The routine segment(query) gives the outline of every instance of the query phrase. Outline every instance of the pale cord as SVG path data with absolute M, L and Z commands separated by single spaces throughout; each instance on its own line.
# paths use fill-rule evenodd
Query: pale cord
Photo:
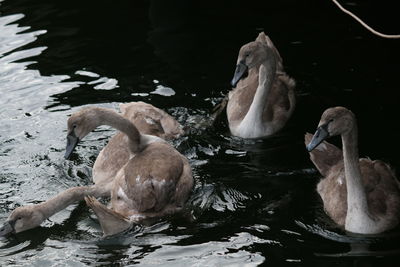
M 390 35 L 381 33 L 375 30 L 369 26 L 359 18 L 351 12 L 339 4 L 336 0 L 332 0 L 339 8 L 341 10 L 345 13 L 349 15 L 359 22 L 359 23 L 374 34 L 384 38 L 394 38 L 392 39 L 400 38 L 400 34 L 398 35 Z

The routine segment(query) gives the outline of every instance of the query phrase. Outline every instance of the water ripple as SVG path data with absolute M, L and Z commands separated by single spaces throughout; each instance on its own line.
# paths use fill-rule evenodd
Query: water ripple
M 11 246 L 8 244 L 2 244 L 1 239 L 0 242 L 0 257 L 3 257 L 15 254 L 24 250 L 32 243 L 30 241 L 26 241 L 18 243 L 13 246 Z

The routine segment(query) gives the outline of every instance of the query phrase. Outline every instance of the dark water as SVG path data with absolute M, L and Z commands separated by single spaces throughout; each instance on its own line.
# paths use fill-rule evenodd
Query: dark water
M 105 126 L 88 136 L 79 148 L 72 161 L 63 160 L 67 116 L 87 104 L 116 108 L 120 102 L 145 101 L 166 110 L 191 129 L 190 133 L 173 144 L 190 159 L 196 182 L 189 206 L 196 219 L 191 222 L 181 218 L 165 219 L 151 227 L 137 228 L 128 233 L 104 240 L 97 222 L 83 203 L 70 207 L 47 220 L 41 227 L 0 240 L 0 266 L 80 266 L 84 265 L 251 266 L 262 264 L 269 266 L 394 266 L 399 257 L 400 229 L 376 237 L 352 236 L 338 229 L 323 212 L 315 187 L 319 177 L 308 158 L 302 139 L 305 131 L 313 132 L 323 110 L 329 106 L 345 105 L 357 114 L 360 131 L 360 154 L 385 160 L 395 168 L 400 167 L 398 108 L 399 100 L 400 40 L 382 40 L 373 36 L 336 9 L 329 1 L 253 1 L 250 6 L 248 1 L 52 1 L 0 0 L 0 221 L 4 221 L 12 210 L 18 206 L 40 202 L 70 187 L 91 184 L 91 167 L 99 151 L 115 132 Z M 287 72 L 297 80 L 297 109 L 285 130 L 273 138 L 255 141 L 246 141 L 230 136 L 223 120 L 214 128 L 195 128 L 198 122 L 206 120 L 212 108 L 227 93 L 239 46 L 254 39 L 262 29 L 269 35 L 281 53 Z M 395 6 L 387 1 L 347 1 L 346 5 L 380 30 L 393 34 L 400 30 L 399 18 Z M 174 95 L 159 94 L 159 89 L 172 88 Z

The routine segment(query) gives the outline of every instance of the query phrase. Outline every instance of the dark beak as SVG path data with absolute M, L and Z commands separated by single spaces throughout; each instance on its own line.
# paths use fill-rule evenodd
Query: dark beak
M 65 159 L 69 159 L 72 153 L 77 145 L 79 141 L 79 139 L 75 134 L 73 130 L 72 132 L 67 135 L 67 143 L 65 155 Z
M 247 65 L 243 62 L 245 61 L 240 61 L 238 65 L 236 67 L 235 71 L 234 76 L 231 82 L 232 87 L 235 88 L 240 79 L 247 73 L 248 69 Z
M 309 152 L 310 152 L 315 148 L 322 142 L 329 137 L 329 133 L 327 129 L 328 125 L 329 124 L 324 124 L 317 128 L 317 129 L 310 143 L 306 147 Z
M 15 233 L 15 231 L 14 227 L 15 221 L 6 221 L 0 229 L 0 237 L 4 237 L 9 235 L 10 234 Z

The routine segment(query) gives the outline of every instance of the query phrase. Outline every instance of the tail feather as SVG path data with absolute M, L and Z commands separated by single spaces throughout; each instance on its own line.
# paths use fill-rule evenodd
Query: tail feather
M 85 200 L 88 206 L 92 208 L 99 220 L 104 236 L 114 235 L 123 231 L 129 228 L 131 224 L 129 223 L 129 219 L 114 211 L 108 208 L 93 197 L 89 196 L 85 196 Z
M 335 146 L 325 141 L 324 141 L 313 150 L 310 152 L 310 158 L 320 173 L 324 176 L 326 176 L 330 168 L 331 168 L 343 160 L 343 155 L 341 150 Z M 305 133 L 305 144 L 308 145 L 311 141 L 313 135 L 309 133 Z

